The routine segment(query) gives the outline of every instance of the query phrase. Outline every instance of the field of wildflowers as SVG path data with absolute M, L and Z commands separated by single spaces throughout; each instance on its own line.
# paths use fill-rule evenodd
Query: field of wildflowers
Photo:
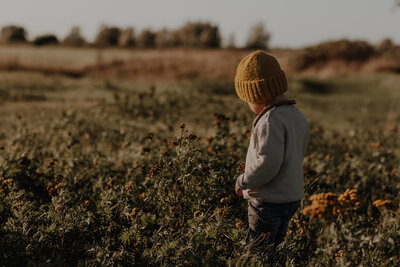
M 393 76 L 380 79 L 360 78 L 322 81 L 290 77 L 290 97 L 294 97 L 310 122 L 311 140 L 304 162 L 305 188 L 306 196 L 290 225 L 286 240 L 272 257 L 265 248 L 246 242 L 247 226 L 247 202 L 234 194 L 235 179 L 242 172 L 253 116 L 246 105 L 236 99 L 231 82 L 186 82 L 151 85 L 86 78 L 77 79 L 15 72 L 2 74 L 0 81 L 0 226 L 0 263 L 6 266 L 39 265 L 175 265 L 182 266 L 213 265 L 340 266 L 400 266 L 400 227 L 399 223 L 400 167 L 398 112 L 389 105 L 398 92 L 387 81 L 399 79 Z M 376 88 L 387 91 L 386 98 L 372 94 Z M 318 93 L 328 86 L 331 91 Z M 360 97 L 360 90 L 366 94 Z

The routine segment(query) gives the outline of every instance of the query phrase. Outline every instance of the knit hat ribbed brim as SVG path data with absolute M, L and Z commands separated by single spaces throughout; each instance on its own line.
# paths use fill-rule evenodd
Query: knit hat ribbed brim
M 246 57 L 239 63 L 235 79 L 235 87 L 237 95 L 244 101 L 252 103 L 260 103 L 265 102 L 285 93 L 288 89 L 286 77 L 277 60 L 273 57 L 260 50 L 256 51 Z

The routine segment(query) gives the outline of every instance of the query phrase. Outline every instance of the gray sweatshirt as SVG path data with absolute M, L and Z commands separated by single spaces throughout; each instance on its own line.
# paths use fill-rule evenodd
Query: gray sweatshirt
M 238 177 L 237 181 L 239 186 L 243 191 L 243 197 L 249 200 L 253 205 L 257 206 L 263 203 L 285 203 L 300 200 L 304 195 L 303 183 L 304 183 L 302 163 L 309 140 L 309 127 L 307 122 L 303 115 L 296 107 L 292 106 L 281 106 L 273 108 L 260 117 L 252 131 L 250 142 L 247 153 L 245 167 L 245 172 Z

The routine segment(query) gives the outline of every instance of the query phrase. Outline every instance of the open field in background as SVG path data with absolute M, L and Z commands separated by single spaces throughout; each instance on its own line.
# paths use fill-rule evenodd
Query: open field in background
M 0 70 L 19 70 L 36 71 L 51 74 L 62 74 L 74 77 L 81 77 L 87 75 L 99 77 L 117 77 L 134 80 L 153 81 L 191 79 L 202 80 L 232 80 L 238 63 L 242 57 L 248 54 L 250 50 L 224 49 L 182 49 L 177 48 L 165 49 L 145 49 L 97 48 L 93 47 L 79 48 L 57 47 L 58 46 L 36 47 L 22 45 L 6 46 L 2 45 L 0 49 Z M 337 40 L 297 50 L 283 49 L 277 49 L 268 51 L 278 59 L 283 69 L 290 74 L 301 74 L 322 77 L 332 77 L 354 73 L 370 73 L 385 72 L 400 73 L 400 47 L 390 42 L 374 46 L 362 41 Z
M 234 66 L 247 51 L 188 50 L 158 51 L 105 50 L 100 58 L 104 68 L 85 69 L 85 75 L 70 75 L 62 71 L 42 71 L 48 67 L 54 70 L 66 68 L 77 69 L 100 64 L 96 50 L 13 48 L 0 47 L 0 61 L 15 54 L 18 67 L 0 70 L 0 245 L 0 257 L 6 265 L 46 264 L 63 265 L 112 265 L 119 264 L 192 266 L 197 265 L 258 265 L 270 263 L 272 259 L 252 245 L 244 242 L 247 229 L 247 202 L 233 194 L 235 179 L 243 170 L 249 132 L 254 116 L 246 104 L 237 98 L 233 85 Z M 304 163 L 306 195 L 292 223 L 286 240 L 274 260 L 277 265 L 296 266 L 398 266 L 400 262 L 400 227 L 399 223 L 400 179 L 400 131 L 400 75 L 393 73 L 350 73 L 338 76 L 316 77 L 308 73 L 289 72 L 289 98 L 293 98 L 310 123 L 311 141 Z M 289 60 L 288 51 L 273 51 L 285 66 Z M 28 63 L 37 67 L 23 69 L 19 67 Z M 353 188 L 359 191 L 345 191 Z

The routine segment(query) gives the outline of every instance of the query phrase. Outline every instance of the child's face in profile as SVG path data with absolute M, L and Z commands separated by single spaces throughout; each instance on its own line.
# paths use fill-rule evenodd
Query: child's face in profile
M 262 112 L 265 107 L 265 103 L 252 103 L 248 102 L 248 104 L 250 108 L 254 113 L 259 114 Z

